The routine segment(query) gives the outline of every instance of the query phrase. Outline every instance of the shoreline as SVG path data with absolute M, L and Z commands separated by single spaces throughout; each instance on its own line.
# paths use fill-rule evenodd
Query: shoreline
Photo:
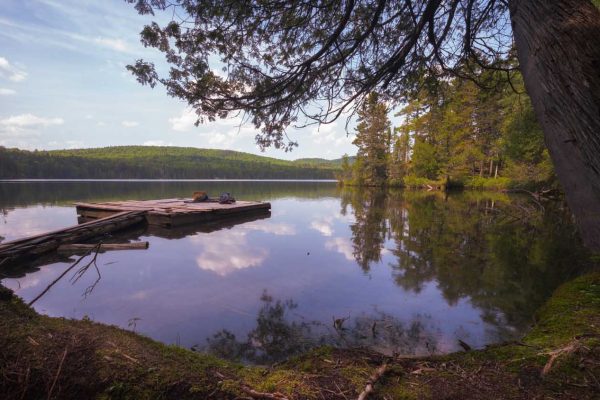
M 395 399 L 505 398 L 515 399 L 540 398 L 593 399 L 600 389 L 596 377 L 600 376 L 600 273 L 594 271 L 561 285 L 537 314 L 537 323 L 521 341 L 491 346 L 484 349 L 427 357 L 389 357 L 363 349 L 339 349 L 323 347 L 269 367 L 245 366 L 174 346 L 168 346 L 132 332 L 87 320 L 73 320 L 43 316 L 26 305 L 8 289 L 0 288 L 0 375 L 4 377 L 0 386 L 0 395 L 8 399 L 18 398 L 185 399 L 219 398 L 284 399 L 338 399 L 355 398 L 366 389 L 376 372 L 383 370 L 372 386 L 372 398 Z
M 38 182 L 290 182 L 329 183 L 336 183 L 336 179 L 216 179 L 142 179 L 83 179 L 56 179 L 52 178 L 46 179 L 25 179 L 0 179 L 0 183 Z

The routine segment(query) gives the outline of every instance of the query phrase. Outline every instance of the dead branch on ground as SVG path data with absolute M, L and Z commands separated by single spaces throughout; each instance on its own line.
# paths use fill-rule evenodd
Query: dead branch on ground
M 374 390 L 374 385 L 385 373 L 387 369 L 387 363 L 383 363 L 369 378 L 368 383 L 363 391 L 359 395 L 357 400 L 365 400 Z

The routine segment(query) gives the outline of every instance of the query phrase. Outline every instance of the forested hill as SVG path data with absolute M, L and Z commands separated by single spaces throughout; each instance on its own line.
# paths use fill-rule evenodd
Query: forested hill
M 334 179 L 341 165 L 339 160 L 305 159 L 290 161 L 254 155 L 247 153 L 224 150 L 174 147 L 138 146 L 123 146 L 87 149 L 45 151 L 28 151 L 16 149 L 8 149 L 0 146 L 0 179 L 164 179 L 210 179 L 214 178 L 233 179 Z

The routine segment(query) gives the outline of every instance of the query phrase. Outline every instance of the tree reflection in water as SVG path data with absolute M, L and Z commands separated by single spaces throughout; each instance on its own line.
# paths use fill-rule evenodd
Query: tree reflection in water
M 464 299 L 476 307 L 490 327 L 486 332 L 489 342 L 506 340 L 525 330 L 531 323 L 533 314 L 560 284 L 584 271 L 587 259 L 568 212 L 560 203 L 545 203 L 543 210 L 526 197 L 494 193 L 470 192 L 456 193 L 366 190 L 343 190 L 341 194 L 341 215 L 353 213 L 354 221 L 350 226 L 352 253 L 359 267 L 367 274 L 375 268 L 388 268 L 396 284 L 405 291 L 417 293 L 433 283 L 451 307 Z M 427 316 L 417 315 L 407 322 L 379 311 L 324 323 L 290 315 L 298 306 L 292 301 L 275 300 L 265 292 L 261 298 L 263 304 L 257 315 L 256 326 L 243 341 L 227 330 L 222 330 L 209 339 L 205 350 L 223 357 L 261 364 L 275 362 L 318 345 L 330 345 L 348 347 L 364 346 L 386 353 L 415 354 L 429 354 L 456 347 L 455 343 L 448 346 L 448 340 L 457 342 L 466 332 L 455 332 L 452 338 L 445 337 L 444 347 L 437 340 L 443 336 L 437 322 Z
M 382 250 L 386 242 L 393 256 L 388 264 L 398 287 L 419 293 L 429 282 L 435 282 L 450 306 L 462 299 L 468 299 L 481 310 L 485 321 L 496 325 L 499 336 L 506 337 L 507 331 L 522 331 L 531 321 L 532 315 L 560 284 L 582 272 L 587 262 L 587 255 L 579 239 L 568 210 L 559 202 L 547 202 L 542 209 L 525 196 L 511 196 L 501 193 L 468 191 L 455 193 L 412 191 L 344 190 L 342 194 L 342 214 L 350 206 L 354 211 L 355 223 L 351 228 L 355 259 L 365 272 L 381 260 Z
M 208 339 L 207 351 L 218 356 L 234 360 L 242 360 L 261 364 L 281 360 L 287 356 L 297 354 L 308 349 L 311 345 L 310 341 L 311 323 L 303 321 L 289 321 L 286 317 L 286 313 L 297 308 L 297 304 L 290 300 L 283 301 L 274 299 L 265 291 L 260 298 L 263 304 L 257 315 L 256 326 L 248 335 L 246 341 L 238 341 L 234 334 L 226 330 L 222 330 Z
M 436 339 L 435 330 L 428 331 L 429 318 L 418 316 L 406 326 L 399 320 L 387 314 L 375 311 L 372 315 L 363 315 L 353 318 L 333 320 L 331 326 L 318 321 L 309 321 L 295 314 L 296 320 L 289 314 L 299 306 L 292 300 L 275 300 L 265 290 L 260 299 L 263 304 L 258 313 L 255 328 L 249 332 L 245 340 L 241 341 L 231 332 L 224 329 L 207 339 L 207 346 L 194 346 L 193 350 L 201 350 L 223 358 L 257 364 L 270 364 L 304 352 L 317 346 L 326 345 L 345 347 L 367 347 L 388 354 L 432 354 L 436 352 Z

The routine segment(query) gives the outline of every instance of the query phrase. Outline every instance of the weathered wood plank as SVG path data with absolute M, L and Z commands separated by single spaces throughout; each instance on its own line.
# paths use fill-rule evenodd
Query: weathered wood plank
M 26 241 L 30 242 L 34 239 L 39 238 L 43 238 L 47 236 L 62 233 L 66 233 L 72 230 L 82 230 L 97 223 L 97 221 L 90 221 L 85 223 L 72 226 L 35 235 L 24 238 L 2 243 L 0 245 L 0 251 L 7 246 L 12 246 L 17 243 Z M 130 212 L 125 212 L 114 213 L 111 217 L 104 220 L 107 222 L 113 220 L 118 219 L 123 216 L 130 215 Z
M 131 200 L 116 202 L 90 203 L 76 203 L 78 214 L 84 217 L 94 218 L 97 212 L 99 216 L 107 212 L 114 212 L 128 210 L 142 210 L 147 211 L 146 219 L 150 225 L 171 226 L 178 226 L 184 224 L 201 222 L 229 215 L 249 212 L 255 210 L 269 210 L 271 207 L 270 203 L 246 201 L 240 201 L 230 204 L 221 204 L 214 200 L 195 203 L 188 199 L 173 199 L 145 200 L 139 201 Z M 211 214 L 211 216 L 204 215 Z
M 55 250 L 62 244 L 74 243 L 90 239 L 99 235 L 123 229 L 145 221 L 145 212 L 141 211 L 133 212 L 121 212 L 111 216 L 70 227 L 5 243 L 0 246 L 0 265 L 6 263 L 10 263 L 24 259 L 34 257 Z
M 29 257 L 38 256 L 56 250 L 59 246 L 81 242 L 102 234 L 125 228 L 144 221 L 151 225 L 171 228 L 191 224 L 208 222 L 251 214 L 258 212 L 269 212 L 271 207 L 270 203 L 246 201 L 240 201 L 230 204 L 221 204 L 211 198 L 211 201 L 195 203 L 190 199 L 176 198 L 178 199 L 134 200 L 94 203 L 76 203 L 76 210 L 81 219 L 93 219 L 78 225 L 0 244 L 0 264 Z
M 99 246 L 99 250 L 121 250 L 144 249 L 149 249 L 149 242 L 145 241 L 143 242 L 119 243 L 103 243 Z M 57 252 L 74 252 L 84 250 L 84 251 L 94 249 L 98 246 L 97 244 L 63 244 L 58 247 Z

